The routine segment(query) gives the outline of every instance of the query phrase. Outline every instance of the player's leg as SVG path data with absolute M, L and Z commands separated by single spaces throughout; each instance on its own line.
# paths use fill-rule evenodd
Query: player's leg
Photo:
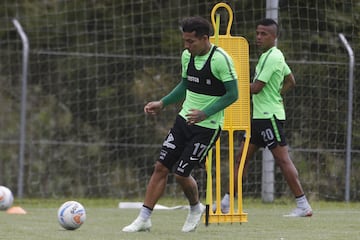
M 202 215 L 205 209 L 205 206 L 200 202 L 199 197 L 198 186 L 196 180 L 191 176 L 186 177 L 177 175 L 175 175 L 177 181 L 182 188 L 185 195 L 189 202 L 190 208 L 187 218 L 182 228 L 183 233 L 184 232 L 190 232 L 195 230 L 199 223 Z
M 138 217 L 129 225 L 123 228 L 123 232 L 128 232 L 149 231 L 151 227 L 151 222 L 150 218 L 154 207 L 157 202 L 162 195 L 165 189 L 167 181 L 168 175 L 173 166 L 179 158 L 185 145 L 184 142 L 184 137 L 182 127 L 185 122 L 182 118 L 178 117 L 175 122 L 174 126 L 169 132 L 162 145 L 162 147 L 159 160 L 155 164 L 154 171 L 148 183 L 145 195 L 144 203 L 140 210 Z
M 287 146 L 281 146 L 277 145 L 275 148 L 271 149 L 271 151 L 276 161 L 276 163 L 280 168 L 284 177 L 287 182 L 290 189 L 294 195 L 295 196 L 300 196 L 304 194 L 298 175 L 298 172 L 289 155 Z
M 277 164 L 280 168 L 287 183 L 290 189 L 296 198 L 297 208 L 291 213 L 287 216 L 301 217 L 310 216 L 312 215 L 312 210 L 307 200 L 303 190 L 299 179 L 298 172 L 290 157 L 287 144 L 285 139 L 284 128 L 283 130 L 284 121 L 279 120 L 274 117 L 270 120 L 271 126 L 266 127 L 266 132 L 264 140 L 271 151 L 274 157 Z
M 177 175 L 175 175 L 176 177 L 176 179 L 180 186 L 181 186 L 184 193 L 189 202 L 190 206 L 192 205 L 196 205 L 199 201 L 199 195 L 197 182 L 195 180 L 192 176 L 185 177 Z
M 154 171 L 147 186 L 146 190 L 144 203 L 140 210 L 138 217 L 129 225 L 123 228 L 123 232 L 130 232 L 149 231 L 152 225 L 150 218 L 154 207 L 157 202 L 162 195 L 165 189 L 168 177 L 169 169 L 159 162 L 156 162 L 155 166 Z
M 145 206 L 150 209 L 153 209 L 155 205 L 161 196 L 162 196 L 166 186 L 169 172 L 169 169 L 159 162 L 156 162 L 154 169 L 154 171 L 151 177 L 147 186 L 147 189 L 145 194 L 144 205 Z
M 296 198 L 297 208 L 293 210 L 289 215 L 285 215 L 291 217 L 307 217 L 312 216 L 313 213 L 310 205 L 307 200 L 303 190 L 299 179 L 298 172 L 289 155 L 287 146 L 279 146 L 279 145 L 272 149 L 271 150 L 273 155 L 282 172 L 285 179 L 290 189 Z
M 188 124 L 185 130 L 189 132 L 188 136 L 193 136 L 187 143 L 181 156 L 176 169 L 175 167 L 175 174 L 176 178 L 189 202 L 190 208 L 188 215 L 182 229 L 183 232 L 187 232 L 194 231 L 198 225 L 205 210 L 205 206 L 199 202 L 199 198 L 198 187 L 197 183 L 194 178 L 190 175 L 193 169 L 194 168 L 200 166 L 205 159 L 209 150 L 215 143 L 220 133 L 220 129 L 217 130 L 205 128 L 194 125 L 194 126 Z

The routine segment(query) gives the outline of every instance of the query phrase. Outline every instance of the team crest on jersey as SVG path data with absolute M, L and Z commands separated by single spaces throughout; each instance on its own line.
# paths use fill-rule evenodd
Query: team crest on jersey
M 172 133 L 169 133 L 169 134 L 163 144 L 163 146 L 164 146 L 171 149 L 175 149 L 177 147 L 172 143 L 170 143 L 174 141 L 174 137 L 173 137 Z

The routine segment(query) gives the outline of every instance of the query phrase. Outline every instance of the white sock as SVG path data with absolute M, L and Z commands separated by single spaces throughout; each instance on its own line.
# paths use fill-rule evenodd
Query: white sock
M 150 218 L 152 213 L 152 210 L 147 207 L 143 206 L 142 206 L 140 210 L 139 217 L 143 219 L 144 220 L 146 220 Z
M 200 202 L 198 202 L 198 203 L 194 205 L 190 205 L 190 211 L 192 212 L 196 212 L 200 211 Z
M 305 209 L 305 208 L 309 208 L 310 206 L 310 204 L 309 204 L 305 195 L 302 196 L 297 198 L 296 199 L 297 207 Z

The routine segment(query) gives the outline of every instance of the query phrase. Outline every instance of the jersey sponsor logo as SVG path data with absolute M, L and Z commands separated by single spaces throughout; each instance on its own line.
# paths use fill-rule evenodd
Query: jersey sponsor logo
M 201 80 L 197 77 L 192 76 L 188 76 L 187 80 L 188 78 L 188 81 L 196 83 L 199 83 L 200 81 Z
M 163 146 L 164 146 L 171 149 L 175 149 L 177 147 L 172 143 L 170 142 L 174 141 L 174 138 L 171 132 L 167 137 L 168 138 L 164 141 Z

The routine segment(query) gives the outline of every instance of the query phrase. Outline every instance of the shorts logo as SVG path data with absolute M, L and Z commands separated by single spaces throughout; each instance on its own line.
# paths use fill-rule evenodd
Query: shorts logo
M 167 151 L 161 150 L 160 153 L 160 160 L 164 160 L 167 154 Z
M 163 142 L 163 146 L 164 146 L 171 149 L 175 149 L 176 147 L 175 145 L 170 142 L 174 141 L 174 137 L 173 137 L 172 133 L 168 133 L 170 134 L 168 135 L 166 140 Z
M 184 170 L 187 165 L 188 167 L 188 163 L 185 163 L 182 159 L 179 163 L 179 165 L 177 169 L 178 172 L 184 173 Z

